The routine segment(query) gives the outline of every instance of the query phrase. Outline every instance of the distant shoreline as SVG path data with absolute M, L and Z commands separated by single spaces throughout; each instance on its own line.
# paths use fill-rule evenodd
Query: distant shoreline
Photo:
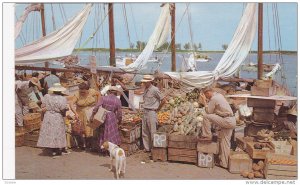
M 76 51 L 101 51 L 106 52 L 110 50 L 107 48 L 85 48 L 79 49 L 77 48 L 73 50 Z M 142 52 L 137 49 L 124 49 L 116 48 L 116 51 L 119 52 Z M 226 51 L 217 50 L 215 51 L 196 51 L 204 54 L 207 53 L 223 53 Z M 281 54 L 293 55 L 297 54 L 297 51 L 281 51 Z M 280 52 L 276 51 L 264 51 L 263 53 L 267 54 L 271 53 L 272 54 L 277 54 Z M 185 50 L 176 50 L 176 52 L 181 53 L 188 53 L 193 51 Z M 162 53 L 165 51 L 155 51 L 154 52 Z M 251 51 L 251 53 L 257 53 L 257 51 Z M 170 53 L 170 51 L 167 52 Z

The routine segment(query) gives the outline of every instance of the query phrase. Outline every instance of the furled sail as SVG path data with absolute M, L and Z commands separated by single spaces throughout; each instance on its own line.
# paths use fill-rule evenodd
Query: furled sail
M 81 34 L 83 27 L 85 24 L 93 4 L 87 4 L 81 12 L 76 16 L 65 24 L 65 26 L 58 30 L 30 44 L 18 49 L 16 49 L 15 54 L 15 64 L 31 64 L 39 62 L 45 62 L 49 60 L 60 58 L 71 54 Z
M 224 54 L 220 60 L 216 68 L 212 71 L 181 72 L 164 72 L 171 77 L 179 80 L 183 82 L 186 87 L 195 87 L 202 88 L 206 86 L 210 85 L 219 78 L 226 78 L 232 76 L 238 69 L 238 68 L 247 56 L 251 48 L 252 42 L 253 42 L 256 30 L 256 3 L 248 3 L 246 7 L 240 22 L 236 30 L 232 40 Z
M 31 4 L 27 7 L 26 8 L 23 14 L 16 23 L 15 26 L 15 40 L 18 37 L 22 29 L 23 24 L 28 16 L 30 12 L 35 11 L 40 11 L 41 9 L 41 3 L 36 4 L 36 3 L 32 4 Z
M 169 3 L 166 3 L 162 8 L 161 13 L 158 20 L 155 28 L 146 46 L 142 52 L 135 61 L 135 62 L 123 68 L 122 69 L 126 71 L 135 71 L 140 69 L 144 66 L 145 66 L 148 60 L 152 54 L 154 50 L 158 48 L 164 44 L 168 38 L 170 31 L 170 7 Z

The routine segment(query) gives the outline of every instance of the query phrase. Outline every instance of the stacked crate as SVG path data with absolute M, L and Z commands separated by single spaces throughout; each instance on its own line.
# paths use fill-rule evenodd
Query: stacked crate
M 275 120 L 275 116 L 274 112 L 276 104 L 275 100 L 262 99 L 254 98 L 248 98 L 248 99 L 247 103 L 248 107 L 253 107 L 253 115 L 251 121 L 247 122 L 246 121 L 246 126 L 244 131 L 244 135 L 247 136 L 256 136 L 258 131 L 262 130 L 263 129 L 272 129 L 272 124 L 273 124 Z
M 203 141 L 199 141 L 197 145 L 198 159 L 198 165 L 199 167 L 208 168 L 212 168 L 214 167 L 215 159 L 214 161 L 215 156 L 214 155 L 219 153 L 219 143 L 217 142 Z
M 154 133 L 153 143 L 153 147 L 151 151 L 152 153 L 152 158 L 154 162 L 158 161 L 162 161 L 163 162 L 167 161 L 167 145 L 168 140 L 167 133 L 163 132 L 158 132 Z
M 173 135 L 169 135 L 168 140 L 168 160 L 171 161 L 175 161 L 192 163 L 197 164 L 197 146 L 198 138 L 195 136 L 174 135 Z
M 138 124 L 126 124 L 121 126 L 121 148 L 123 148 L 126 154 L 126 156 L 129 156 L 137 152 L 141 147 L 141 140 L 140 142 L 141 134 L 141 125 L 140 123 Z

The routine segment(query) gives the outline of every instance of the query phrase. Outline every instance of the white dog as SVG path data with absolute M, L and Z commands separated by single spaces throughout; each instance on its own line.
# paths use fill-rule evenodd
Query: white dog
M 110 142 L 106 141 L 105 141 L 101 147 L 101 149 L 104 149 L 109 151 L 111 163 L 110 168 L 109 170 L 112 171 L 113 159 L 115 159 L 115 166 L 117 179 L 119 179 L 119 175 L 121 174 L 121 170 L 123 172 L 123 176 L 125 176 L 126 160 L 126 158 L 124 150 L 116 145 Z

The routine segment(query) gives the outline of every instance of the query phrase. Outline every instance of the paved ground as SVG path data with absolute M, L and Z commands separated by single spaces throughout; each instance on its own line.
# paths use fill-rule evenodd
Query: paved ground
M 58 158 L 54 159 L 51 157 L 45 155 L 41 149 L 28 147 L 16 147 L 16 179 L 100 179 L 115 179 L 114 173 L 108 171 L 109 167 L 109 158 L 100 156 L 95 153 L 82 152 L 76 151 L 71 151 L 72 153 L 68 155 L 64 155 Z M 197 180 L 212 179 L 217 180 L 221 179 L 225 180 L 230 179 L 244 179 L 238 174 L 231 174 L 225 169 L 219 167 L 215 167 L 212 169 L 200 168 L 192 164 L 188 164 L 169 162 L 152 162 L 150 161 L 144 164 L 141 163 L 146 157 L 144 153 L 140 152 L 127 158 L 127 165 L 125 179 L 183 179 L 193 179 Z

